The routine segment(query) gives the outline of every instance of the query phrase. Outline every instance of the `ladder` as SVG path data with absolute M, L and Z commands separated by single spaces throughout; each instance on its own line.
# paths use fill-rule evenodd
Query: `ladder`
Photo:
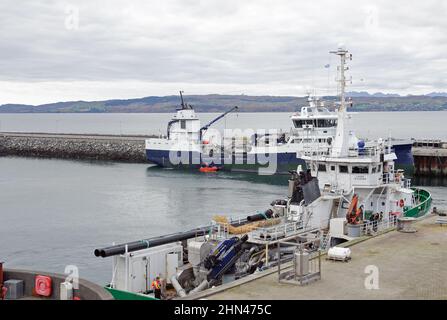
M 322 251 L 325 251 L 327 246 L 330 241 L 331 238 L 330 231 L 326 231 L 328 232 L 323 233 L 321 245 L 320 246 Z

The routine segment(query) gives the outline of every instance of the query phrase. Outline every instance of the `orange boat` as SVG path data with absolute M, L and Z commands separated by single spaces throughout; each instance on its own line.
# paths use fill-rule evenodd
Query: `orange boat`
M 210 167 L 206 166 L 204 167 L 200 167 L 199 171 L 202 172 L 215 172 L 219 171 L 219 168 L 215 166 Z

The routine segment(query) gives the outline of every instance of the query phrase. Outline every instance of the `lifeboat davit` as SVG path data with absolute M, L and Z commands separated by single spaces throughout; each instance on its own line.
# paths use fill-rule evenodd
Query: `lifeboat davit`
M 203 166 L 205 167 L 200 167 L 199 171 L 202 172 L 215 172 L 219 171 L 219 168 L 216 166 Z

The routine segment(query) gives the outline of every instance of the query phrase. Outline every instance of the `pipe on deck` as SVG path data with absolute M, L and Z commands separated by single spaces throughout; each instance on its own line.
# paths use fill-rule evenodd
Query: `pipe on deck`
M 97 257 L 103 257 L 103 258 L 116 255 L 123 254 L 126 252 L 126 245 L 127 247 L 127 252 L 130 252 L 144 249 L 178 241 L 181 241 L 200 236 L 206 235 L 210 230 L 213 226 L 208 226 L 204 227 L 198 228 L 188 231 L 182 232 L 161 236 L 150 238 L 132 242 L 126 243 L 103 248 L 95 249 L 93 254 Z
M 177 293 L 180 297 L 185 297 L 187 295 L 185 290 L 182 287 L 178 281 L 176 275 L 175 275 L 170 278 L 172 279 L 170 279 L 173 286 Z
M 199 292 L 200 292 L 208 288 L 209 287 L 209 283 L 206 279 L 204 280 L 195 288 L 189 292 L 189 294 L 193 294 Z

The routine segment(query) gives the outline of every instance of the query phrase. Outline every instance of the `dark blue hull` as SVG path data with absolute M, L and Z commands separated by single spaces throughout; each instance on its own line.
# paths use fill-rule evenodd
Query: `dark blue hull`
M 199 169 L 202 163 L 212 163 L 224 170 L 238 172 L 252 172 L 259 173 L 259 168 L 264 168 L 266 173 L 269 168 L 269 164 L 271 164 L 270 168 L 274 168 L 274 174 L 288 174 L 288 170 L 296 170 L 298 165 L 302 165 L 305 166 L 305 161 L 296 157 L 296 153 L 278 153 L 275 161 L 270 162 L 268 161 L 269 157 L 262 155 L 245 156 L 241 155 L 229 155 L 211 158 L 196 152 L 189 152 L 182 155 L 181 159 L 179 158 L 171 162 L 170 157 L 170 151 L 166 150 L 156 150 L 146 149 L 146 156 L 148 161 L 162 167 L 185 169 Z
M 414 160 L 412 152 L 412 143 L 407 143 L 409 144 L 398 144 L 391 146 L 394 151 L 397 157 L 396 161 L 395 159 L 395 164 L 396 168 L 400 169 L 404 169 L 406 174 L 412 175 L 414 171 Z
M 259 172 L 259 168 L 268 168 L 268 157 L 262 155 L 250 157 L 244 156 L 242 154 L 235 156 L 230 155 L 210 158 L 197 152 L 189 152 L 184 154 L 173 162 L 170 159 L 170 151 L 166 150 L 160 150 L 146 149 L 146 156 L 148 161 L 162 167 L 185 169 L 198 169 L 202 163 L 213 163 L 224 170 L 239 172 Z M 305 167 L 305 160 L 297 158 L 295 153 L 278 153 L 276 159 L 276 166 L 273 161 L 271 168 L 276 168 L 274 174 L 287 174 L 289 170 L 296 170 L 298 165 Z M 397 157 L 395 162 L 396 168 L 400 168 L 405 169 L 405 173 L 412 174 L 414 165 L 412 150 L 412 144 L 399 144 L 392 146 Z

